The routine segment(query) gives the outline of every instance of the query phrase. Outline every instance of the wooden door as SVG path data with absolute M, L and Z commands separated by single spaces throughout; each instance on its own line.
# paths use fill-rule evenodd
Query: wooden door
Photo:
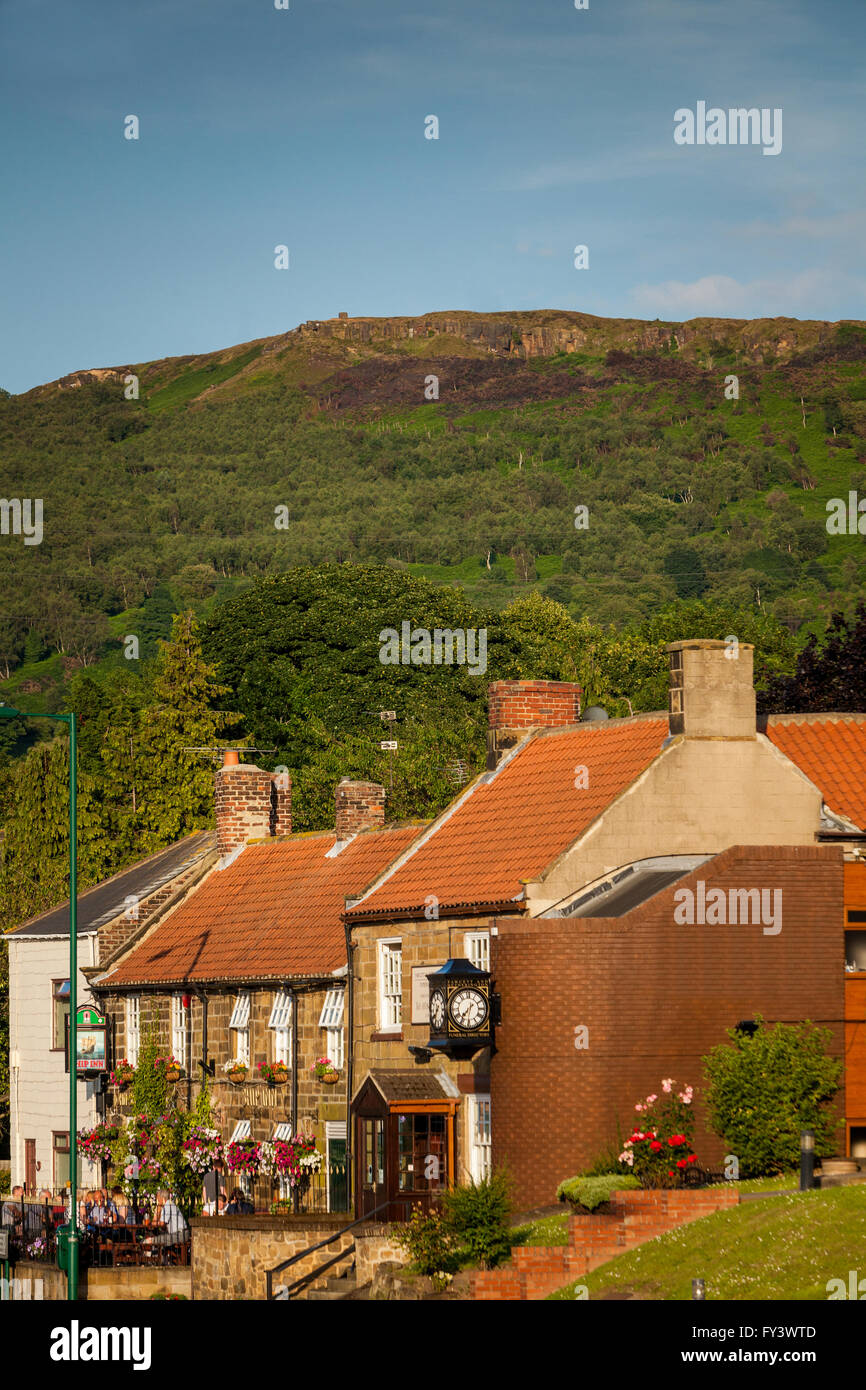
M 356 1124 L 357 1181 L 356 1190 L 358 1195 L 359 1215 L 368 1215 L 385 1200 L 387 1193 L 386 1180 L 385 1128 L 387 1123 L 383 1117 L 357 1116 Z M 387 1213 L 379 1213 L 379 1220 L 386 1219 Z
M 28 1195 L 35 1194 L 37 1185 L 36 1178 L 36 1139 L 25 1139 L 24 1143 L 25 1155 L 25 1188 Z

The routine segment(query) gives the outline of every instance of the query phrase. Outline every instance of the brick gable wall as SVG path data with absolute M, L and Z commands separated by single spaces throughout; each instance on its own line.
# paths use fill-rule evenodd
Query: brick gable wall
M 507 1162 L 516 1177 L 519 1208 L 551 1202 L 560 1181 L 582 1170 L 629 1131 L 636 1102 L 657 1089 L 664 1075 L 698 1087 L 696 1149 L 700 1161 L 716 1166 L 724 1154 L 720 1141 L 708 1131 L 700 1102 L 703 1054 L 727 1039 L 726 1030 L 760 1012 L 768 1022 L 808 1020 L 832 1027 L 836 1054 L 842 1055 L 843 988 L 843 853 L 835 847 L 758 847 L 729 849 L 647 903 L 620 919 L 500 919 L 499 935 L 492 942 L 492 967 L 503 1008 L 491 1070 L 493 1163 Z M 701 879 L 710 887 L 781 887 L 784 919 L 778 936 L 764 935 L 761 926 L 679 926 L 673 921 L 674 889 Z M 575 1048 L 575 1027 L 588 1028 L 588 1049 Z

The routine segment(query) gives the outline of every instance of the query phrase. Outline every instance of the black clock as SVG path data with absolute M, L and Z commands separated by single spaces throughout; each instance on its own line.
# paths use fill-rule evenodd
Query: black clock
M 430 1033 L 429 1047 L 453 1056 L 467 1056 L 492 1042 L 490 984 L 490 973 L 476 967 L 467 958 L 453 958 L 429 977 L 430 987 L 429 1015 Z

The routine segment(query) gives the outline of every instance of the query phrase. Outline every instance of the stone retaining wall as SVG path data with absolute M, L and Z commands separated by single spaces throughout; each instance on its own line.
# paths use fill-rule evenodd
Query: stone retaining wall
M 79 1281 L 79 1298 L 83 1301 L 147 1301 L 155 1294 L 181 1294 L 189 1299 L 192 1295 L 191 1269 L 187 1267 L 114 1267 L 81 1269 Z M 28 1261 L 18 1261 L 12 1269 L 12 1291 L 13 1299 L 28 1299 L 50 1301 L 65 1301 L 67 1297 L 67 1275 L 54 1265 Z
M 323 1215 L 285 1217 L 274 1216 L 193 1218 L 190 1223 L 192 1237 L 191 1252 L 193 1299 L 265 1300 L 266 1296 L 266 1270 L 341 1230 L 352 1218 Z M 341 1250 L 351 1251 L 355 1231 L 349 1231 L 331 1245 L 300 1261 L 282 1274 L 275 1276 L 274 1287 L 294 1281 Z M 318 1283 L 343 1272 L 346 1264 L 336 1264 L 329 1269 Z

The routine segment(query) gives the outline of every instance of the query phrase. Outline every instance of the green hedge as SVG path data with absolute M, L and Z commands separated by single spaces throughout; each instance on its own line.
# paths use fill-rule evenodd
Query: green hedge
M 609 1200 L 613 1191 L 638 1188 L 640 1184 L 636 1178 L 630 1175 L 614 1175 L 610 1174 L 592 1177 L 577 1176 L 562 1182 L 557 1189 L 557 1199 L 578 1206 L 588 1211 L 592 1211 Z

